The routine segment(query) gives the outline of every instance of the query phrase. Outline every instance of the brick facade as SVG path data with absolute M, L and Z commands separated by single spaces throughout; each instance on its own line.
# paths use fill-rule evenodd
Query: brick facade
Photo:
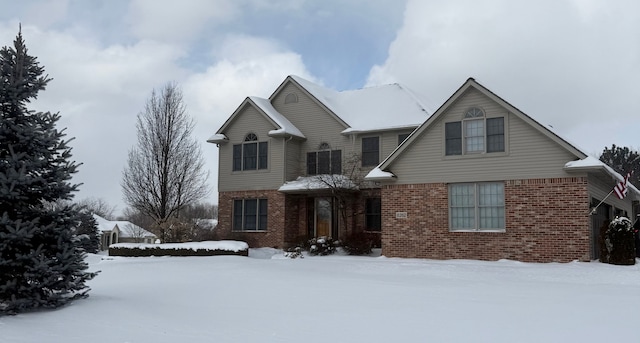
M 228 239 L 244 241 L 248 243 L 250 247 L 263 247 L 286 248 L 297 245 L 312 236 L 308 230 L 313 220 L 313 203 L 314 195 L 285 194 L 275 190 L 261 190 L 259 191 L 236 191 L 219 193 L 219 206 L 218 223 L 216 231 L 218 239 Z M 268 206 L 267 231 L 232 231 L 233 213 L 233 202 L 238 199 L 268 199 Z M 358 195 L 348 202 L 346 213 L 346 227 L 341 212 L 336 210 L 334 225 L 338 225 L 339 239 L 343 239 L 354 232 L 360 232 L 364 230 L 364 196 L 380 196 L 380 190 L 366 190 L 362 196 Z
M 448 220 L 448 186 L 443 183 L 408 185 L 388 185 L 382 188 L 382 253 L 389 257 L 427 258 L 436 259 L 471 259 L 490 260 L 507 259 L 531 262 L 566 262 L 574 260 L 589 261 L 590 255 L 589 199 L 586 178 L 533 179 L 505 181 L 505 232 L 450 232 Z M 406 212 L 406 218 L 396 218 L 396 212 Z
M 275 190 L 259 190 L 257 191 L 243 191 L 219 192 L 219 203 L 218 224 L 216 228 L 216 234 L 221 239 L 230 239 L 244 241 L 251 247 L 266 247 L 283 248 L 286 215 L 285 210 L 285 195 Z M 237 199 L 268 199 L 268 206 L 267 231 L 232 231 L 233 216 L 233 201 Z

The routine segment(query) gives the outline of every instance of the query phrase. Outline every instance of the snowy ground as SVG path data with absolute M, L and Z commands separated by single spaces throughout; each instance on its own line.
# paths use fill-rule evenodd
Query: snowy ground
M 443 261 L 340 256 L 308 257 L 293 260 L 272 249 L 250 250 L 250 258 L 237 256 L 132 258 L 89 255 L 90 269 L 103 271 L 91 283 L 91 296 L 58 310 L 0 317 L 0 343 L 43 342 L 86 343 L 241 342 L 614 342 L 640 342 L 640 266 L 615 266 L 598 263 L 532 264 L 509 261 L 487 262 L 461 260 Z

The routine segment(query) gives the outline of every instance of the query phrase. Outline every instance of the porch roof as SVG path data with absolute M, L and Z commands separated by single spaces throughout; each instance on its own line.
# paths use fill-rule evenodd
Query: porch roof
M 303 177 L 299 177 L 295 180 L 286 182 L 277 190 L 284 193 L 306 193 L 331 190 L 351 190 L 355 191 L 358 190 L 358 186 L 350 179 L 346 175 L 330 174 L 324 174 L 320 175 Z

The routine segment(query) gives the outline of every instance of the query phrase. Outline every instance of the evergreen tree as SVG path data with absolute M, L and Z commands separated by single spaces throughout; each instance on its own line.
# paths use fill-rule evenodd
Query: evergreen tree
M 86 297 L 89 290 L 85 283 L 97 274 L 87 272 L 88 265 L 84 260 L 85 255 L 74 232 L 79 223 L 78 210 L 70 203 L 60 206 L 51 206 L 51 204 L 62 200 L 70 200 L 78 185 L 70 185 L 71 175 L 76 172 L 77 164 L 69 160 L 71 153 L 63 132 L 54 128 L 60 116 L 49 112 L 35 112 L 27 109 L 27 104 L 36 99 L 38 92 L 42 91 L 50 80 L 34 57 L 29 55 L 20 31 L 12 48 L 6 46 L 0 49 L 0 314 L 10 314 L 38 308 L 56 308 L 74 299 Z
M 636 151 L 631 150 L 627 147 L 619 147 L 614 144 L 609 148 L 605 148 L 600 156 L 600 160 L 613 168 L 616 172 L 620 173 L 623 177 L 627 175 L 627 173 L 632 172 L 629 182 L 633 184 L 636 188 L 640 188 L 640 154 Z
M 80 242 L 80 246 L 88 253 L 95 253 L 99 252 L 100 246 L 100 242 L 98 224 L 92 213 L 87 208 L 81 208 L 78 214 L 79 223 L 75 230 L 75 234 L 77 235 Z

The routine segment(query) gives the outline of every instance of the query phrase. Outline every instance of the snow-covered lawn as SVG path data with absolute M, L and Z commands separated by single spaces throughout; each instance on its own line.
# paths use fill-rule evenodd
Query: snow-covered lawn
M 532 264 L 509 261 L 487 262 L 461 260 L 441 261 L 376 257 L 324 256 L 290 260 L 274 249 L 250 250 L 250 257 L 228 256 L 202 257 L 163 257 L 135 258 L 92 255 L 88 257 L 92 270 L 103 271 L 89 284 L 92 288 L 90 297 L 57 310 L 0 317 L 0 343 L 40 342 L 88 343 L 239 342 L 566 342 L 640 342 L 640 266 L 615 266 L 598 263 Z

